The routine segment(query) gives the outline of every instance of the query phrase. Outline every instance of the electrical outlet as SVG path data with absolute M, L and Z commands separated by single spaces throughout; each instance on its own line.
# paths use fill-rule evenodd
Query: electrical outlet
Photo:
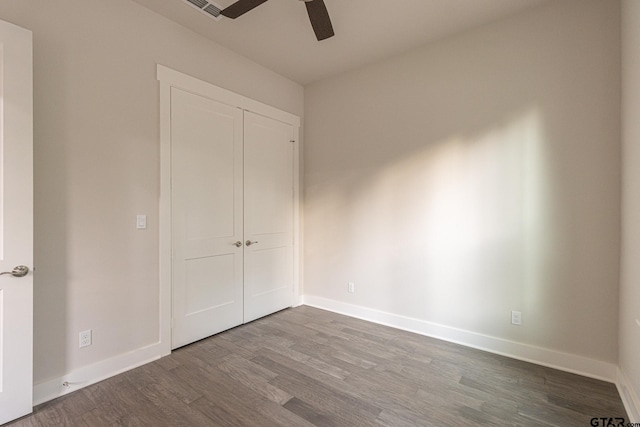
M 354 293 L 355 291 L 355 286 L 354 282 L 349 282 L 348 285 L 348 292 L 350 293 Z
M 79 348 L 81 348 L 89 346 L 92 344 L 92 330 L 87 330 L 79 333 Z
M 640 319 L 636 319 L 636 322 L 639 327 L 640 325 Z
M 511 314 L 511 323 L 514 325 L 520 326 L 522 323 L 522 313 L 518 311 L 512 311 Z

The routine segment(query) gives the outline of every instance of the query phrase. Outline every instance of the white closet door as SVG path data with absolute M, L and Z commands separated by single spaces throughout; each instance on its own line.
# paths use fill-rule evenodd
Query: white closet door
M 244 323 L 291 306 L 293 301 L 293 187 L 294 183 L 293 158 L 293 126 L 249 112 L 245 112 L 244 147 L 245 211 L 244 215 L 245 249 Z
M 242 110 L 210 99 L 172 88 L 171 92 L 172 220 L 173 259 L 172 264 L 173 313 L 172 348 L 176 348 L 241 324 L 243 320 L 243 202 L 242 198 L 243 178 L 243 117 Z

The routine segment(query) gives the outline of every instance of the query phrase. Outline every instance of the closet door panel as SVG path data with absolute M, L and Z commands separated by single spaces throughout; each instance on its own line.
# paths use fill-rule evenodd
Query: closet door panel
M 243 239 L 242 161 L 243 121 L 242 110 L 210 99 L 173 88 L 171 92 L 172 206 L 172 224 L 173 256 L 172 269 L 173 315 L 172 348 L 179 347 L 241 324 L 243 319 L 243 248 L 235 245 Z
M 244 145 L 244 171 L 245 189 L 244 196 L 245 210 L 244 214 L 245 252 L 244 321 L 247 322 L 290 306 L 293 301 L 293 172 L 293 126 L 249 112 L 245 112 Z

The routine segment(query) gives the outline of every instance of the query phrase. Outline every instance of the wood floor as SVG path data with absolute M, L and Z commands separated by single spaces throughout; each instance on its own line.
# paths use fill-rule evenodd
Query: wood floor
M 286 310 L 177 350 L 167 357 L 36 407 L 33 414 L 8 425 L 13 426 L 348 426 L 590 426 L 592 417 L 627 418 L 615 385 L 495 355 L 308 307 L 304 306 Z

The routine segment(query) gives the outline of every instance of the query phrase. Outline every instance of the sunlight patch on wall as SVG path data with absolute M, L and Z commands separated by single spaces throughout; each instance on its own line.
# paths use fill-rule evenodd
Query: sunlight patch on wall
M 455 137 L 441 144 L 437 154 L 425 166 L 430 172 L 423 196 L 426 201 L 421 233 L 426 243 L 423 254 L 426 267 L 425 284 L 428 290 L 425 301 L 431 312 L 444 319 L 451 318 L 450 308 L 458 306 L 462 310 L 455 315 L 459 321 L 478 322 L 477 313 L 473 306 L 481 303 L 489 313 L 500 313 L 505 310 L 504 302 L 508 301 L 515 310 L 524 305 L 522 287 L 528 279 L 527 271 L 540 266 L 538 260 L 542 233 L 536 235 L 544 208 L 540 204 L 543 187 L 540 164 L 543 160 L 540 146 L 541 138 L 539 117 L 535 111 L 530 111 L 496 127 L 476 135 Z M 501 298 L 495 298 L 495 292 L 501 292 Z M 463 313 L 471 313 L 467 319 Z
M 505 119 L 490 128 L 458 134 L 436 141 L 413 144 L 414 150 L 400 151 L 395 158 L 378 158 L 380 164 L 354 163 L 352 168 L 336 170 L 318 180 L 314 174 L 307 175 L 306 204 L 307 237 L 315 243 L 306 248 L 305 258 L 315 267 L 314 258 L 322 259 L 312 273 L 319 283 L 335 283 L 334 298 L 343 298 L 348 280 L 356 282 L 356 295 L 350 294 L 361 304 L 374 306 L 378 309 L 479 331 L 492 329 L 487 325 L 510 327 L 509 310 L 522 310 L 526 304 L 542 304 L 547 267 L 550 211 L 548 169 L 541 117 L 534 108 Z M 333 270 L 342 273 L 337 282 Z
M 343 199 L 350 219 L 345 231 L 354 270 L 367 273 L 358 279 L 388 294 L 384 309 L 407 311 L 406 298 L 422 298 L 423 304 L 418 305 L 439 321 L 478 322 L 476 306 L 481 303 L 489 313 L 503 313 L 505 301 L 517 309 L 523 304 L 524 286 L 534 287 L 541 274 L 531 274 L 531 270 L 544 268 L 540 258 L 544 249 L 543 234 L 538 231 L 543 227 L 545 182 L 543 165 L 544 159 L 540 118 L 534 109 L 519 115 L 485 131 L 454 136 L 433 144 L 391 163 L 366 180 L 360 179 L 357 185 L 345 186 L 354 194 Z M 325 206 L 341 209 L 334 201 Z M 461 308 L 452 312 L 451 307 Z M 418 316 L 425 313 L 409 313 Z

